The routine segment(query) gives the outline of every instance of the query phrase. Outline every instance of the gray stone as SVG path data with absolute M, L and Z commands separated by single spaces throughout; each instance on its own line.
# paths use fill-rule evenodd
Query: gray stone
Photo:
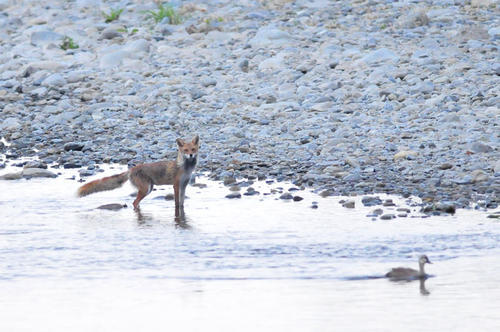
M 203 80 L 202 80 L 201 84 L 203 85 L 201 86 L 207 87 L 212 86 L 216 86 L 217 84 L 217 80 L 216 80 L 212 78 L 207 78 Z
M 237 192 L 233 192 L 225 196 L 226 198 L 231 199 L 237 199 L 241 198 L 241 193 Z
M 384 214 L 380 216 L 380 219 L 383 220 L 389 220 L 394 219 L 397 217 L 393 214 Z
M 289 200 L 293 199 L 293 195 L 289 193 L 283 193 L 279 198 L 283 200 Z
M 8 173 L 1 176 L 0 175 L 0 180 L 17 180 L 23 178 L 22 173 L 23 172 L 18 172 L 16 173 Z
M 106 39 L 112 39 L 116 38 L 121 37 L 121 33 L 112 28 L 107 28 L 103 30 L 101 34 L 101 38 Z
M 382 204 L 382 200 L 379 197 L 375 196 L 364 196 L 362 199 L 362 204 L 365 206 L 373 206 L 380 205 Z
M 415 28 L 421 26 L 425 26 L 429 24 L 429 19 L 427 15 L 426 14 L 424 9 L 420 8 L 420 9 L 410 11 L 408 14 L 403 14 L 398 21 L 399 26 L 403 27 L 404 28 Z
M 439 168 L 441 170 L 447 170 L 453 168 L 453 165 L 449 163 L 444 163 L 440 165 Z
M 355 208 L 355 201 L 353 200 L 349 200 L 345 201 L 342 205 L 343 207 L 348 208 L 350 209 Z
M 22 170 L 22 176 L 25 178 L 34 178 L 43 177 L 54 178 L 58 175 L 46 169 L 40 168 L 27 168 Z
M 109 204 L 102 205 L 96 208 L 97 209 L 105 210 L 116 211 L 120 210 L 124 208 L 127 208 L 127 204 L 111 203 Z
M 245 59 L 241 61 L 238 66 L 239 66 L 240 69 L 244 72 L 248 72 L 249 66 L 249 61 L 246 59 Z
M 471 150 L 476 153 L 486 153 L 494 151 L 492 150 L 494 149 L 490 146 L 481 142 L 476 142 L 471 145 Z
M 81 151 L 84 147 L 85 146 L 83 143 L 75 142 L 69 142 L 63 145 L 65 146 L 63 147 L 65 151 Z
M 30 168 L 38 168 L 47 169 L 47 164 L 42 161 L 38 160 L 31 160 L 26 163 L 23 168 L 25 169 Z

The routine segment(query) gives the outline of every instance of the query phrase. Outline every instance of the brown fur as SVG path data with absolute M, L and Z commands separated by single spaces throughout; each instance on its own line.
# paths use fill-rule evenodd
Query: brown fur
M 154 185 L 173 185 L 174 189 L 175 203 L 176 209 L 183 206 L 185 194 L 185 190 L 197 162 L 197 155 L 199 147 L 199 137 L 196 136 L 191 142 L 186 142 L 181 139 L 177 139 L 178 151 L 177 159 L 174 161 L 163 161 L 143 164 L 134 167 L 126 172 L 119 174 L 92 181 L 79 188 L 78 195 L 82 197 L 97 192 L 116 189 L 121 186 L 128 180 L 138 189 L 137 196 L 133 203 L 134 208 L 138 210 L 140 201 L 152 191 Z
M 121 187 L 128 179 L 129 173 L 128 171 L 122 173 L 96 180 L 88 183 L 82 186 L 78 190 L 78 196 L 82 197 L 98 192 L 112 190 Z

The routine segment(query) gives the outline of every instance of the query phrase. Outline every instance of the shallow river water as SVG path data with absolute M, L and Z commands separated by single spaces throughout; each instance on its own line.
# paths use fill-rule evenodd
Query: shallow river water
M 158 198 L 172 191 L 170 187 L 160 187 L 142 202 L 140 216 L 131 209 L 131 186 L 76 199 L 75 193 L 80 183 L 69 178 L 78 172 L 65 171 L 59 178 L 0 181 L 0 331 L 216 331 L 393 331 L 397 330 L 462 331 L 498 331 L 500 326 L 500 222 L 485 217 L 490 213 L 461 209 L 453 216 L 422 218 L 414 206 L 409 217 L 390 220 L 373 220 L 365 215 L 375 208 L 364 208 L 357 197 L 356 209 L 346 209 L 339 204 L 340 197 L 322 198 L 308 191 L 295 192 L 305 199 L 297 202 L 278 200 L 279 194 L 263 195 L 273 188 L 282 187 L 286 190 L 293 185 L 278 183 L 254 185 L 261 195 L 230 200 L 224 197 L 230 191 L 221 184 L 200 177 L 197 182 L 207 184 L 207 188 L 188 187 L 184 221 L 174 217 L 173 202 Z M 433 263 L 425 268 L 432 277 L 423 282 L 393 282 L 381 277 L 392 267 L 403 266 L 417 268 L 417 256 L 426 253 Z M 97 210 L 97 206 L 108 203 L 126 203 L 128 208 L 117 211 Z M 397 205 L 406 206 L 413 203 L 393 197 Z M 90 179 L 118 172 L 115 168 Z M 310 207 L 313 201 L 318 202 L 318 210 Z M 0 175 L 12 170 L 0 170 Z

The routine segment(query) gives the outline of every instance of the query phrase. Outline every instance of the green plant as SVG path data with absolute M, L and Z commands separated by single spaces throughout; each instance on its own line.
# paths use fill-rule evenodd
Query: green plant
M 104 16 L 106 24 L 107 23 L 109 23 L 113 21 L 118 19 L 121 14 L 124 10 L 125 9 L 111 9 L 110 13 L 108 14 L 104 12 L 102 12 L 103 17 Z
M 125 33 L 131 35 L 133 35 L 139 31 L 137 28 L 133 28 L 133 29 L 129 31 L 127 27 L 124 27 L 116 29 L 117 32 Z
M 181 23 L 183 19 L 181 15 L 175 11 L 175 10 L 172 5 L 168 4 L 168 3 L 164 5 L 160 2 L 158 2 L 157 5 L 158 9 L 157 11 L 153 10 L 146 11 L 146 15 L 147 14 L 154 19 L 155 23 L 157 23 L 161 22 L 164 18 L 168 18 L 169 19 L 169 23 L 172 24 L 176 25 Z
M 71 49 L 75 49 L 79 48 L 79 45 L 75 43 L 73 39 L 71 37 L 65 36 L 61 44 L 59 45 L 61 49 L 66 50 Z
M 223 17 L 218 17 L 214 18 L 207 18 L 203 21 L 208 25 L 211 24 L 213 22 L 219 22 L 219 23 L 224 21 Z

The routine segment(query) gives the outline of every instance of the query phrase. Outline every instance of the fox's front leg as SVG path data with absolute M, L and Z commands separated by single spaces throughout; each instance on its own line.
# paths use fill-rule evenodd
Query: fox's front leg
M 177 209 L 180 205 L 180 196 L 179 198 L 180 191 L 179 181 L 176 180 L 174 183 L 174 192 L 175 206 Z
M 180 197 L 179 202 L 180 200 L 180 206 L 183 207 L 184 205 L 185 194 L 186 188 L 189 182 L 189 178 L 187 179 L 182 179 L 182 181 L 180 184 Z

